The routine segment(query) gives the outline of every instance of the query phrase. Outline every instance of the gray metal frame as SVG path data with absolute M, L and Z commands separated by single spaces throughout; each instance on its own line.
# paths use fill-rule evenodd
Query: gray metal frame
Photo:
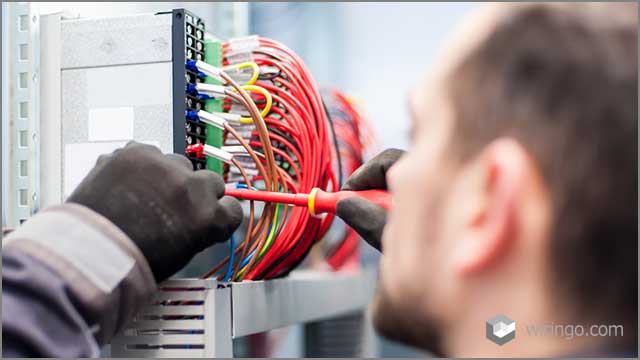
M 204 280 L 185 279 L 171 280 L 162 284 L 153 304 L 145 308 L 127 328 L 114 339 L 111 345 L 111 357 L 232 357 L 232 339 L 295 324 L 335 317 L 350 313 L 366 310 L 375 289 L 375 272 L 369 269 L 365 271 L 342 273 L 307 271 L 295 271 L 287 278 L 264 281 L 250 281 L 239 283 L 223 283 L 208 279 Z M 203 301 L 193 306 L 186 301 Z M 187 333 L 172 334 L 176 329 Z M 164 315 L 165 319 L 148 319 Z
M 3 226 L 16 227 L 39 209 L 40 183 L 40 149 L 39 145 L 40 127 L 39 89 L 40 83 L 39 75 L 40 61 L 40 20 L 37 8 L 29 3 L 3 3 L 3 9 L 6 13 L 7 19 L 3 33 L 8 45 L 5 64 L 3 61 L 3 74 L 9 78 L 3 81 L 3 109 L 2 120 L 3 142 Z

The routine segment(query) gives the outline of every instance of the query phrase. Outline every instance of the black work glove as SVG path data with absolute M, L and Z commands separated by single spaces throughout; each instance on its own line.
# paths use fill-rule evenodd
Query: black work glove
M 234 198 L 224 196 L 224 181 L 217 173 L 204 170 L 194 172 L 190 161 L 184 156 L 175 154 L 163 155 L 157 147 L 131 142 L 123 148 L 99 158 L 96 165 L 67 200 L 87 207 L 106 217 L 131 238 L 146 258 L 157 282 L 163 281 L 186 265 L 194 255 L 213 244 L 225 241 L 241 223 L 243 215 L 239 202 Z
M 381 207 L 367 200 L 357 197 L 351 197 L 338 202 L 336 214 L 358 233 L 361 237 L 377 250 L 381 251 L 381 239 L 386 220 L 387 211 Z M 389 168 L 404 154 L 403 150 L 395 149 L 391 148 L 382 152 L 358 168 L 347 180 L 341 190 L 356 190 L 387 189 L 386 178 L 386 174 Z

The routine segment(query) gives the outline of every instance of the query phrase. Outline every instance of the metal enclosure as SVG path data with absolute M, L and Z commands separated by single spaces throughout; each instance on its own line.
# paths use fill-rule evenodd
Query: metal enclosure
M 362 313 L 372 298 L 375 281 L 375 271 L 365 271 L 350 273 L 333 273 L 306 271 L 294 271 L 289 277 L 282 279 L 236 283 L 223 283 L 212 280 L 196 280 L 192 279 L 170 280 L 162 284 L 160 290 L 151 304 L 141 311 L 125 330 L 114 339 L 111 346 L 111 356 L 116 357 L 233 357 L 232 339 L 289 325 L 323 319 L 333 318 L 356 312 Z M 351 334 L 357 337 L 363 334 Z
M 100 154 L 108 153 L 122 146 L 130 140 L 153 144 L 166 153 L 174 152 L 173 141 L 172 14 L 155 14 L 93 19 L 61 20 L 61 63 L 60 88 L 62 92 L 61 101 L 60 152 L 59 167 L 61 171 L 60 184 L 52 184 L 48 189 L 60 188 L 60 197 L 51 197 L 52 201 L 61 201 L 68 196 L 92 167 Z M 49 133 L 47 137 L 58 138 L 57 134 Z

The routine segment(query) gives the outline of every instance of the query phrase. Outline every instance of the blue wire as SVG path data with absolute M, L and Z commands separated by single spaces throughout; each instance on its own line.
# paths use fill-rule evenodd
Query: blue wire
M 229 281 L 232 275 L 233 269 L 234 256 L 235 250 L 235 244 L 234 237 L 233 233 L 230 237 L 230 252 L 228 265 L 227 269 L 227 273 L 223 281 Z
M 246 184 L 242 184 L 238 183 L 237 185 L 236 183 L 236 188 L 247 189 L 248 189 L 248 188 Z M 258 190 L 254 187 L 252 187 L 252 190 Z
M 255 253 L 256 251 L 256 249 L 254 249 L 243 261 L 240 266 L 240 269 L 247 265 Z M 275 228 L 276 224 L 277 223 L 273 222 L 271 228 L 271 232 Z
M 254 249 L 242 262 L 240 265 L 240 269 L 247 265 L 249 263 L 256 251 L 256 249 Z M 236 188 L 242 188 L 246 189 L 248 188 L 246 184 L 242 184 L 238 183 L 237 185 L 236 183 Z M 227 275 L 227 276 L 224 281 L 228 281 L 230 279 L 231 273 L 229 269 Z M 272 228 L 277 224 L 273 223 Z M 232 260 L 231 256 L 230 258 L 230 262 Z M 252 189 L 256 190 L 256 187 Z
M 256 250 L 255 249 L 244 259 L 245 260 L 241 263 L 240 268 L 242 268 L 247 265 L 255 253 Z

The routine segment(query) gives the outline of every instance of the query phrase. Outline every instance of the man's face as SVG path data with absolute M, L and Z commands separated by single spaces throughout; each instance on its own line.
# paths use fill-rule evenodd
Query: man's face
M 422 345 L 428 344 L 430 350 L 438 351 L 438 315 L 429 311 L 444 311 L 449 305 L 450 264 L 446 262 L 448 245 L 445 234 L 450 231 L 446 224 L 450 215 L 445 209 L 450 197 L 450 190 L 455 177 L 446 153 L 452 125 L 450 110 L 436 88 L 424 86 L 413 91 L 410 101 L 412 116 L 411 145 L 406 155 L 396 163 L 387 175 L 387 181 L 394 201 L 382 239 L 384 254 L 381 258 L 380 273 L 380 286 L 373 308 L 376 327 L 387 337 Z
M 394 201 L 382 239 L 384 254 L 381 258 L 379 290 L 373 304 L 374 323 L 381 333 L 390 338 L 419 345 L 435 352 L 440 352 L 443 329 L 449 320 L 447 315 L 455 313 L 460 303 L 461 285 L 449 255 L 454 249 L 456 242 L 451 240 L 461 237 L 462 220 L 467 214 L 467 195 L 462 190 L 469 177 L 465 175 L 465 166 L 455 163 L 448 152 L 452 149 L 450 142 L 454 123 L 454 116 L 447 94 L 446 81 L 455 65 L 488 34 L 501 10 L 496 7 L 488 7 L 473 16 L 451 41 L 427 79 L 423 79 L 410 95 L 409 104 L 412 116 L 411 144 L 407 154 L 394 165 L 387 175 L 387 182 Z

